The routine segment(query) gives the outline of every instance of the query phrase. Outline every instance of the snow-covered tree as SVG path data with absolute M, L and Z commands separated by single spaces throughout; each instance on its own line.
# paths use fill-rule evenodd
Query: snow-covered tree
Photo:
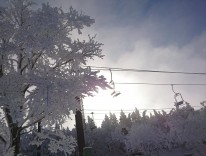
M 121 127 L 122 128 L 126 128 L 126 129 L 130 128 L 132 123 L 131 122 L 131 114 L 129 113 L 127 117 L 123 110 L 121 110 L 120 115 L 119 123 Z
M 149 116 L 146 115 L 146 112 L 143 112 L 140 122 L 133 122 L 131 129 L 129 131 L 127 139 L 130 146 L 134 154 L 135 153 L 142 153 L 146 155 L 156 154 L 159 152 L 167 151 L 167 152 L 179 149 L 182 150 L 188 150 L 193 151 L 193 153 L 197 152 L 201 153 L 204 152 L 205 147 L 206 133 L 205 134 L 206 126 L 206 114 L 205 107 L 199 110 L 194 110 L 190 105 L 186 105 L 180 109 L 172 109 L 168 114 L 164 111 L 158 112 L 154 110 L 154 114 Z
M 139 111 L 136 108 L 135 111 L 131 113 L 131 122 L 130 119 L 130 115 L 127 117 L 123 111 L 121 111 L 121 117 L 125 120 L 121 120 L 117 124 L 115 114 L 106 115 L 102 123 L 101 128 L 98 128 L 92 131 L 92 135 L 87 136 L 92 140 L 91 148 L 93 146 L 94 155 L 113 155 L 111 156 L 119 155 L 133 155 L 137 154 L 141 155 L 176 155 L 176 152 L 180 151 L 188 153 L 192 153 L 198 155 L 204 155 L 206 147 L 206 132 L 205 134 L 206 126 L 206 110 L 205 103 L 202 103 L 202 108 L 198 110 L 194 110 L 189 104 L 185 106 L 180 109 L 173 109 L 168 113 L 163 110 L 159 111 L 154 110 L 149 116 L 145 111 L 140 115 Z M 131 123 L 131 127 L 127 126 Z
M 127 121 L 127 117 L 123 110 L 121 110 L 120 115 L 119 123 L 122 128 L 126 128 Z
M 203 109 L 196 111 L 189 105 L 187 105 L 181 109 L 174 111 L 171 112 L 170 116 L 167 121 L 167 125 L 168 125 L 170 129 L 168 138 L 166 139 L 170 141 L 170 148 L 179 147 L 184 148 L 188 148 L 193 149 L 191 148 L 197 149 L 206 139 L 206 132 L 205 134 L 206 126 L 206 112 L 203 106 Z
M 105 115 L 105 117 L 100 128 L 93 129 L 89 134 L 87 130 L 86 137 L 87 138 L 89 138 L 89 144 L 87 144 L 93 148 L 93 153 L 94 155 L 103 156 L 105 155 L 110 156 L 118 156 L 125 155 L 124 149 L 122 147 L 122 142 L 119 141 L 120 137 L 119 136 L 123 134 L 121 134 L 121 130 L 120 127 L 117 131 L 115 130 L 119 127 L 118 124 L 117 119 L 115 114 L 110 113 L 108 117 L 108 115 Z
M 134 122 L 139 122 L 141 120 L 141 116 L 139 111 L 136 107 L 135 110 L 135 111 L 131 113 L 131 121 Z
M 162 136 L 162 134 L 158 128 L 154 126 L 149 123 L 141 123 L 137 124 L 137 123 L 132 126 L 128 139 L 131 144 L 133 151 L 140 152 L 144 153 L 146 155 L 150 155 L 148 154 L 152 152 L 155 150 L 160 148 L 160 142 L 164 136 Z
M 104 120 L 102 121 L 101 128 L 105 129 L 110 130 L 111 122 L 108 115 L 106 113 Z
M 94 136 L 95 132 L 94 131 L 96 130 L 97 126 L 95 124 L 94 120 L 89 116 L 87 116 L 87 122 L 85 124 L 84 128 L 85 140 L 86 146 L 92 146 L 94 143 Z
M 98 87 L 105 88 L 108 86 L 103 76 L 99 76 L 97 71 L 91 71 L 91 69 L 81 65 L 86 65 L 88 59 L 94 59 L 94 57 L 102 58 L 103 56 L 100 49 L 102 44 L 97 42 L 94 37 L 89 36 L 87 40 L 80 41 L 71 35 L 75 30 L 80 34 L 85 26 L 90 26 L 95 22 L 89 16 L 79 13 L 71 7 L 68 12 L 64 12 L 61 8 L 55 7 L 51 7 L 48 3 L 37 9 L 33 8 L 34 3 L 29 0 L 8 0 L 8 7 L 0 7 L 0 107 L 10 135 L 9 147 L 15 147 L 15 156 L 19 153 L 19 148 L 20 136 L 23 131 L 25 132 L 35 124 L 40 121 L 44 127 L 50 127 L 56 124 L 62 125 L 70 114 L 71 110 L 81 107 L 75 97 L 83 98 L 86 96 L 91 96 L 93 91 L 97 91 Z M 39 136 L 49 138 L 49 135 L 42 132 Z M 56 141 L 53 140 L 51 150 L 56 151 L 53 148 Z M 68 145 L 66 138 L 59 134 L 63 140 Z M 70 138 L 68 140 L 74 140 Z M 34 142 L 38 144 L 39 142 Z
M 110 124 L 112 132 L 114 129 L 115 131 L 115 129 L 118 125 L 118 121 L 116 116 L 115 113 L 110 113 L 110 122 L 111 126 Z
M 88 124 L 87 122 L 88 129 L 92 130 L 91 131 L 96 128 L 97 128 L 95 124 L 93 119 L 89 116 L 88 117 Z

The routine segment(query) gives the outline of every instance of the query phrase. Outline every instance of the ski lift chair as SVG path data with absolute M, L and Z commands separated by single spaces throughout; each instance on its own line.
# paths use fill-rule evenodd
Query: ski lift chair
M 181 94 L 179 93 L 177 93 L 174 95 L 175 103 L 176 108 L 179 108 L 179 106 L 184 104 L 184 100 Z M 179 101 L 178 98 L 178 97 L 180 97 Z

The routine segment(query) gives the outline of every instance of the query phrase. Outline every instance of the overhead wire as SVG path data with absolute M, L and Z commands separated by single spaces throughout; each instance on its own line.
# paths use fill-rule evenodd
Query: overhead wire
M 113 83 L 114 87 L 116 83 L 116 85 L 146 85 L 163 86 L 172 86 L 172 88 L 175 84 L 177 87 L 177 85 L 181 86 L 179 85 L 190 86 L 205 86 L 206 84 L 206 83 L 154 83 L 138 82 L 140 83 L 136 82 L 115 82 L 115 84 L 113 80 L 112 77 L 112 71 L 124 71 L 141 72 L 147 72 L 156 73 L 173 74 L 185 74 L 202 75 L 206 75 L 206 73 L 194 72 L 189 72 L 181 71 L 183 72 L 177 71 L 167 71 L 155 70 L 151 70 L 133 69 L 117 68 L 110 67 L 94 66 L 86 66 L 92 69 L 93 70 L 109 70 L 110 72 L 112 85 Z M 115 91 L 114 92 L 115 94 Z
M 194 75 L 206 75 L 206 73 L 202 72 L 194 72 L 176 71 L 156 70 L 138 69 L 134 69 L 116 68 L 110 67 L 94 66 L 85 66 L 91 68 L 91 70 L 97 70 L 108 71 L 109 69 L 111 76 L 111 82 L 113 82 L 114 84 L 112 77 L 112 71 L 133 72 L 138 72 L 151 73 L 155 73 L 172 74 L 177 74 Z M 132 83 L 124 82 L 115 82 L 115 84 L 120 85 L 157 85 L 166 86 L 171 85 L 169 86 L 178 85 L 199 86 L 206 85 L 205 83 L 142 83 L 130 82 Z M 122 110 L 101 110 L 89 109 L 85 109 L 85 111 L 87 115 L 92 114 L 92 115 L 97 114 L 107 114 L 106 112 L 116 113 L 120 113 Z M 162 111 L 170 111 L 176 108 L 157 108 L 159 109 L 153 108 L 155 109 L 138 109 L 138 111 L 155 111 L 153 110 Z M 134 110 L 130 109 L 132 110 L 123 110 L 123 112 L 126 113 L 133 112 Z M 194 107 L 203 107 L 201 106 L 191 106 Z M 102 119 L 93 119 L 96 120 L 104 120 Z
M 123 110 L 119 109 L 100 109 L 102 110 L 98 109 L 85 109 L 85 111 L 89 111 L 93 112 L 98 111 L 106 111 L 104 112 L 109 111 L 115 111 L 119 112 L 124 111 L 122 112 L 129 111 L 134 111 L 135 109 L 129 109 L 125 110 L 121 109 Z M 150 111 L 157 110 L 170 110 L 175 108 L 173 107 L 169 107 L 171 108 L 156 108 L 142 109 L 138 109 L 137 107 L 137 110 L 142 111 L 144 111 L 147 110 L 145 111 L 149 110 L 147 111 L 152 110 Z M 195 107 L 199 108 L 197 107 L 203 107 L 201 106 L 191 106 L 197 108 Z
M 193 86 L 197 85 L 198 86 L 202 85 L 206 85 L 205 83 L 142 83 L 130 82 L 132 83 L 128 82 L 130 83 L 126 82 L 115 82 L 115 84 L 120 85 L 159 85 L 166 86 L 171 85 L 169 86 L 174 85 L 184 85 Z
M 104 115 L 102 114 L 106 115 L 107 113 L 107 116 L 109 111 L 111 112 L 109 113 L 116 114 L 120 114 L 121 112 L 122 111 L 126 114 L 128 114 L 134 112 L 134 109 L 125 110 L 101 110 L 89 109 L 85 109 L 86 111 L 85 115 L 86 114 L 87 116 L 92 115 Z M 167 113 L 168 113 L 176 108 L 160 108 L 156 109 L 156 108 L 154 109 L 136 109 L 139 111 L 147 111 L 151 113 L 151 111 L 155 111 L 153 110 L 159 111 L 157 112 L 163 111 Z M 106 118 L 98 119 L 100 118 L 95 118 L 92 120 L 103 120 Z M 192 106 L 193 108 L 197 107 L 196 108 L 198 107 L 199 108 L 203 106 Z M 91 111 L 90 113 L 88 112 L 87 111 Z M 94 112 L 95 111 L 97 112 Z
M 138 72 L 143 72 L 158 73 L 173 74 L 186 74 L 190 75 L 188 74 L 195 75 L 206 75 L 206 73 L 204 72 L 192 72 L 178 71 L 174 71 L 160 70 L 156 70 L 140 69 L 136 69 L 120 68 L 109 67 L 95 66 L 87 66 L 85 67 L 89 67 L 93 70 L 104 70 L 119 71 L 123 71 Z

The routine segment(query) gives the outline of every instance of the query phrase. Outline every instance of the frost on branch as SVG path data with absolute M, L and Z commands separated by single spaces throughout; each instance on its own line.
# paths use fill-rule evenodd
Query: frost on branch
M 92 96 L 93 92 L 97 92 L 99 87 L 105 89 L 109 87 L 104 76 L 99 76 L 97 72 L 82 66 L 86 65 L 88 60 L 103 57 L 101 49 L 102 44 L 96 41 L 94 37 L 89 36 L 87 40 L 74 39 L 71 32 L 78 31 L 81 35 L 81 30 L 86 26 L 90 26 L 95 22 L 89 16 L 79 13 L 71 7 L 68 12 L 64 12 L 61 8 L 55 7 L 51 7 L 48 2 L 37 9 L 32 8 L 34 4 L 31 0 L 8 0 L 9 7 L 0 7 L 0 107 L 4 114 L 0 116 L 5 117 L 5 122 L 9 129 L 9 134 L 11 138 L 11 146 L 15 147 L 15 153 L 18 153 L 20 137 L 22 131 L 34 125 L 40 121 L 45 126 L 51 126 L 57 123 L 62 125 L 69 116 L 71 111 L 80 107 L 75 97 L 83 98 L 86 96 Z
M 130 143 L 133 151 L 140 151 L 146 154 L 158 152 L 163 151 L 174 151 L 178 149 L 187 150 L 192 150 L 195 152 L 204 151 L 205 147 L 206 133 L 205 134 L 206 127 L 205 122 L 206 124 L 206 110 L 204 107 L 199 110 L 195 110 L 189 105 L 188 105 L 178 110 L 171 110 L 168 114 L 163 111 L 163 113 L 157 113 L 155 110 L 153 115 L 150 116 L 147 121 L 143 120 L 139 122 L 133 124 L 130 131 L 129 130 L 128 140 Z
M 5 124 L 6 123 L 1 122 L 4 120 L 2 119 L 0 119 L 0 153 L 5 156 L 13 156 L 14 150 L 15 149 L 11 147 L 11 148 L 9 147 L 10 139 L 8 128 Z
M 65 136 L 65 135 L 62 130 L 56 130 L 52 132 L 51 130 L 49 133 L 46 130 L 40 133 L 35 133 L 35 135 L 36 135 L 34 139 L 30 144 L 32 145 L 36 145 L 38 146 L 42 144 L 43 142 L 48 140 L 49 141 L 48 145 L 49 149 L 52 153 L 57 153 L 59 151 L 63 152 L 66 156 L 67 154 L 69 155 L 74 151 L 77 144 L 76 145 L 76 140 L 71 136 Z

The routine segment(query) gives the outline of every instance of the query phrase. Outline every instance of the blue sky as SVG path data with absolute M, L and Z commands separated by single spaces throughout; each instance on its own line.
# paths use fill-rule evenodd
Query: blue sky
M 120 27 L 132 27 L 135 29 L 142 28 L 142 35 L 135 34 L 139 36 L 152 39 L 153 44 L 161 45 L 164 44 L 176 44 L 180 46 L 189 42 L 195 37 L 201 34 L 205 30 L 206 24 L 206 19 L 205 17 L 206 13 L 205 9 L 206 5 L 206 1 L 202 0 L 154 0 L 131 0 L 127 1 L 123 0 L 106 0 L 102 1 L 94 0 L 90 0 L 86 1 L 80 0 L 71 1 L 67 0 L 61 0 L 56 3 L 65 3 L 64 8 L 69 5 L 72 4 L 77 10 L 81 10 L 92 17 L 94 17 L 96 21 L 95 27 L 101 28 Z

